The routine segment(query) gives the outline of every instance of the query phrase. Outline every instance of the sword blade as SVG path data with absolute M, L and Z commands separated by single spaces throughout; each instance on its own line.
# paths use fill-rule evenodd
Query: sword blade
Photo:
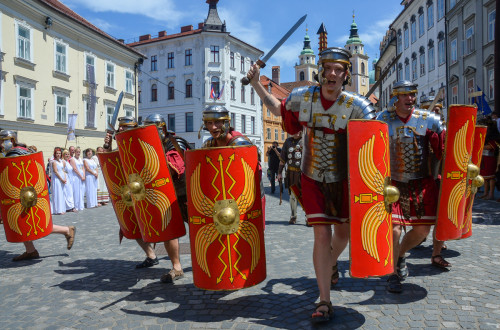
M 297 21 L 289 30 L 274 46 L 261 60 L 262 62 L 266 63 L 272 56 L 282 45 L 297 29 L 305 20 L 307 16 L 307 14 L 306 14 Z
M 119 112 L 121 105 L 124 92 L 122 91 L 119 96 L 117 102 L 115 106 L 114 112 L 111 120 L 109 124 L 109 129 L 113 131 L 115 130 L 115 126 Z

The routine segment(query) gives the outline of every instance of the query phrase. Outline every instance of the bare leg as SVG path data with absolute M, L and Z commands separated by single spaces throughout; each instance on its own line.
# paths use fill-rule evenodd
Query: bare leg
M 410 231 L 406 233 L 402 240 L 400 249 L 399 253 L 399 257 L 404 257 L 405 253 L 419 244 L 429 234 L 430 230 L 430 225 L 423 225 L 419 226 L 414 226 Z
M 28 242 L 23 242 L 23 243 L 25 247 L 26 252 L 28 253 L 32 253 L 36 250 L 34 245 L 32 241 L 26 241 Z
M 446 271 L 447 267 L 451 267 L 451 264 L 444 259 L 441 255 L 441 251 L 445 243 L 445 241 L 440 241 L 436 239 L 435 233 L 436 231 L 434 226 L 433 237 L 433 249 L 431 259 L 432 266 L 433 265 L 442 269 Z
M 331 244 L 332 248 L 332 256 L 333 266 L 337 263 L 338 258 L 345 249 L 349 241 L 350 226 L 349 223 L 342 223 L 344 224 L 334 225 L 334 233 Z
M 146 254 L 147 257 L 151 259 L 155 259 L 156 257 L 156 256 L 155 252 L 150 243 L 145 242 L 141 239 L 136 239 L 136 241 Z
M 495 179 L 490 179 L 489 182 L 489 193 L 487 199 L 494 199 L 495 183 L 496 183 Z
M 394 270 L 393 274 L 396 274 L 396 270 L 397 262 L 399 257 L 400 245 L 400 239 L 402 230 L 402 226 L 400 225 L 393 225 L 393 254 Z
M 332 272 L 332 253 L 330 248 L 332 239 L 332 230 L 330 225 L 313 225 L 314 235 L 313 261 L 320 297 L 320 301 L 330 301 L 330 283 Z M 325 306 L 321 306 L 317 310 L 327 312 L 328 308 Z
M 65 226 L 53 225 L 53 228 L 52 233 L 67 235 L 69 235 L 70 234 L 69 227 Z
M 174 269 L 181 272 L 182 268 L 180 261 L 179 247 L 179 243 L 178 239 L 174 239 L 163 242 L 168 255 L 172 263 L 173 269 Z

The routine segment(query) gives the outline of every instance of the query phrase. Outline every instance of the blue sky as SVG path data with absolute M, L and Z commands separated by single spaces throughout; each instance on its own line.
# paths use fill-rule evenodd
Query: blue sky
M 353 11 L 361 39 L 365 46 L 365 51 L 370 57 L 370 62 L 379 55 L 379 45 L 389 25 L 403 9 L 399 0 L 382 1 L 366 0 L 353 0 L 349 1 L 329 0 L 306 1 L 292 0 L 220 0 L 217 7 L 221 20 L 226 21 L 227 31 L 236 37 L 266 52 L 270 49 L 293 24 L 304 14 L 308 15 L 305 23 L 289 39 L 267 64 L 262 73 L 271 77 L 271 67 L 278 64 L 281 68 L 281 82 L 294 81 L 294 66 L 298 60 L 307 26 L 313 50 L 318 53 L 318 38 L 316 34 L 321 23 L 324 23 L 328 33 L 328 46 L 344 46 L 348 38 Z M 166 30 L 168 34 L 179 33 L 181 26 L 191 25 L 195 27 L 207 17 L 208 5 L 204 0 L 60 0 L 67 6 L 112 36 L 131 42 L 144 34 L 156 35 L 159 31 Z

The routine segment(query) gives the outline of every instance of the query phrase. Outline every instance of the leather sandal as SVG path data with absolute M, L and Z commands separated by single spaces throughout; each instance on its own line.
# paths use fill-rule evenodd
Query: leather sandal
M 13 258 L 12 261 L 16 262 L 18 261 L 35 259 L 39 258 L 39 254 L 37 250 L 36 249 L 32 252 L 25 252 L 22 254 Z
M 138 269 L 143 268 L 148 268 L 159 264 L 158 258 L 156 256 L 155 259 L 153 259 L 148 257 L 141 263 L 136 265 L 137 270 Z
M 431 259 L 432 265 L 442 270 L 449 271 L 449 269 L 452 265 L 448 262 L 440 255 L 435 255 L 434 257 L 433 255 Z
M 162 275 L 160 280 L 161 280 L 162 283 L 173 283 L 174 281 L 179 279 L 183 277 L 184 275 L 183 271 L 182 270 L 178 271 L 179 270 L 172 269 L 169 273 Z
M 409 273 L 408 266 L 407 268 L 406 262 L 406 258 L 404 257 L 400 257 L 398 258 L 397 267 L 397 275 L 402 279 L 400 280 L 404 280 L 408 277 Z
M 325 323 L 323 322 L 328 322 L 333 315 L 333 309 L 332 304 L 331 302 L 323 301 L 318 302 L 315 307 L 315 312 L 312 314 L 311 319 L 314 324 Z M 328 311 L 318 311 L 318 308 L 322 306 L 326 306 L 328 307 Z
M 72 226 L 69 226 L 69 234 L 67 235 L 65 235 L 67 242 L 67 249 L 69 250 L 72 248 L 74 241 L 76 231 L 76 227 Z
M 387 280 L 387 283 L 386 288 L 388 292 L 393 293 L 402 293 L 402 286 L 400 278 L 400 276 L 396 274 L 391 274 Z
M 331 281 L 331 286 L 335 286 L 338 283 L 339 279 L 338 263 L 336 263 L 332 268 L 333 274 L 332 272 Z

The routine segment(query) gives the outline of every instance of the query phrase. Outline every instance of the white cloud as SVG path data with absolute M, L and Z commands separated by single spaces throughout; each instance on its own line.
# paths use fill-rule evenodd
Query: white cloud
M 107 32 L 111 34 L 111 30 L 116 28 L 116 26 L 105 20 L 98 18 L 87 18 L 87 20 L 100 29 Z

